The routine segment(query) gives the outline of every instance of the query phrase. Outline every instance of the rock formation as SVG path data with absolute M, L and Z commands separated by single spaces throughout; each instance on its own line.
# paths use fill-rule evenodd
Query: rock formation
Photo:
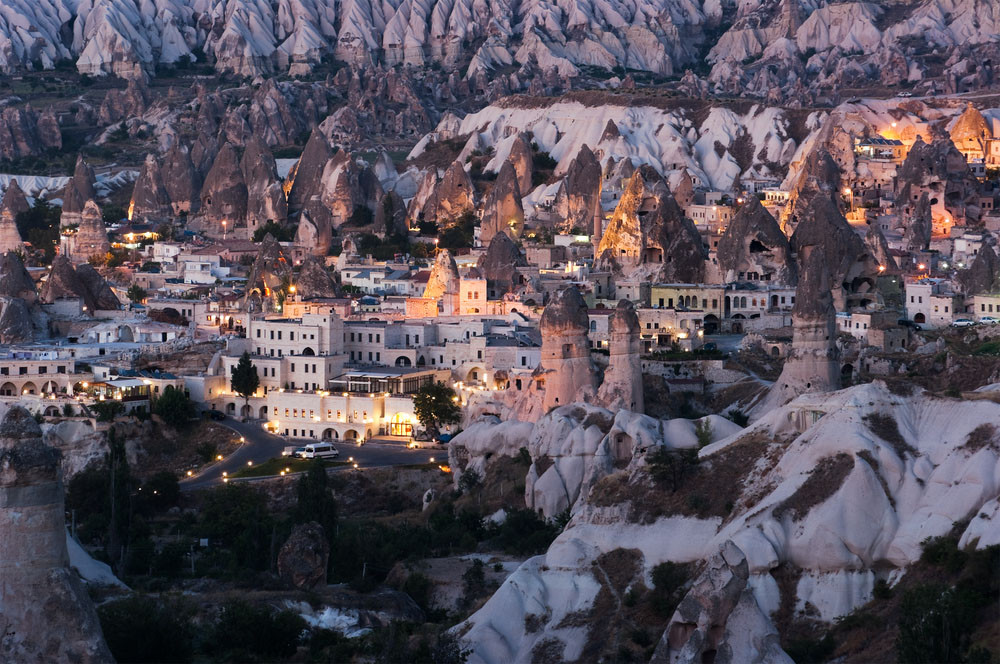
M 173 210 L 176 215 L 193 213 L 197 212 L 200 204 L 201 177 L 196 169 L 191 157 L 190 150 L 176 140 L 164 156 L 161 173 Z
M 523 132 L 517 135 L 511 146 L 508 161 L 513 165 L 516 175 L 518 190 L 522 196 L 527 195 L 534 187 L 532 182 L 533 170 L 533 153 L 529 137 Z
M 292 269 L 278 241 L 269 232 L 262 240 L 257 256 L 252 266 L 247 283 L 245 305 L 248 311 L 269 313 L 277 311 L 282 288 L 292 283 Z
M 319 129 L 313 129 L 299 159 L 289 173 L 287 179 L 292 183 L 288 193 L 288 210 L 292 213 L 297 213 L 305 207 L 310 198 L 319 195 L 324 168 L 333 155 L 331 148 L 327 139 Z
M 638 317 L 631 301 L 622 299 L 609 317 L 609 362 L 598 392 L 596 402 L 614 412 L 621 408 L 640 413 L 644 412 L 644 401 L 642 379 L 640 328 Z
M 37 297 L 34 283 L 17 253 L 10 251 L 0 254 L 0 296 L 21 299 L 32 305 Z
M 324 257 L 329 254 L 332 243 L 332 229 L 327 215 L 321 214 L 318 220 L 314 220 L 308 211 L 303 210 L 300 214 L 295 237 L 295 243 L 309 248 L 313 256 Z
M 0 254 L 10 251 L 18 250 L 23 248 L 23 242 L 18 231 L 16 221 L 17 215 L 30 209 L 25 196 L 16 180 L 12 180 L 6 191 L 0 204 Z
M 539 324 L 539 330 L 542 337 L 541 362 L 534 375 L 536 389 L 543 389 L 542 412 L 547 412 L 551 408 L 590 399 L 596 390 L 596 373 L 590 355 L 588 308 L 579 290 L 573 285 L 557 292 L 545 306 Z M 537 402 L 537 395 L 530 394 L 531 398 Z
M 800 258 L 799 278 L 792 315 L 793 337 L 792 348 L 779 376 L 758 411 L 763 414 L 772 408 L 783 405 L 799 395 L 812 392 L 826 392 L 838 389 L 840 380 L 839 352 L 836 344 L 837 334 L 836 310 L 831 292 L 831 265 L 836 263 L 836 258 L 828 255 L 829 248 L 821 243 L 800 246 L 797 252 Z
M 80 263 L 85 262 L 96 256 L 102 258 L 110 252 L 110 245 L 101 210 L 93 200 L 89 200 L 85 204 L 80 215 L 77 228 L 67 236 L 63 236 L 63 241 L 67 256 L 75 262 Z
M 260 138 L 255 137 L 248 144 L 241 161 L 241 168 L 247 190 L 246 215 L 247 234 L 252 237 L 253 231 L 271 221 L 283 226 L 287 220 L 287 203 L 272 152 Z
M 498 299 L 515 289 L 522 279 L 515 268 L 526 267 L 528 263 L 518 247 L 507 233 L 497 233 L 489 243 L 487 251 L 478 259 L 477 266 L 482 275 L 487 281 L 488 296 L 492 299 Z
M 406 218 L 406 206 L 402 197 L 394 191 L 387 191 L 376 205 L 374 216 L 374 231 L 386 235 L 406 235 L 408 228 Z
M 129 217 L 130 221 L 156 223 L 170 218 L 172 213 L 171 199 L 160 169 L 160 162 L 156 155 L 148 154 L 145 160 L 144 165 L 139 177 L 135 183 L 129 207 Z
M 877 224 L 873 224 L 869 228 L 865 236 L 865 244 L 871 255 L 878 264 L 878 268 L 881 273 L 889 273 L 899 270 L 895 260 L 890 253 L 887 241 L 882 233 L 877 226 Z
M 518 187 L 518 178 L 514 166 L 511 161 L 505 161 L 499 172 L 497 179 L 486 200 L 483 210 L 480 235 L 480 242 L 487 247 L 495 235 L 502 232 L 509 234 L 513 238 L 519 238 L 523 232 L 524 222 L 524 214 L 521 201 L 521 193 Z
M 23 108 L 8 106 L 0 110 L 0 159 L 16 159 L 41 154 L 47 149 L 57 149 L 61 147 L 61 136 L 57 122 L 52 126 L 55 116 L 49 111 L 38 118 L 30 107 Z
M 598 244 L 602 236 L 603 213 L 600 204 L 600 197 L 602 182 L 602 172 L 600 163 L 589 147 L 585 143 L 570 163 L 566 173 L 563 187 L 567 201 L 567 213 L 564 231 L 570 231 L 574 228 L 593 235 L 592 240 Z
M 724 280 L 728 282 L 750 279 L 750 274 L 755 274 L 757 279 L 771 280 L 779 284 L 795 285 L 795 266 L 788 240 L 774 219 L 755 196 L 751 196 L 747 202 L 740 207 L 720 239 L 717 250 L 717 261 Z
M 969 267 L 959 272 L 957 276 L 957 280 L 963 292 L 968 296 L 983 293 L 994 293 L 1000 290 L 1000 260 L 992 247 L 984 242 L 976 257 Z
M 897 197 L 897 207 L 902 207 L 905 213 L 918 202 L 921 193 L 929 193 L 932 199 L 937 199 L 937 203 L 932 205 L 932 213 L 936 217 L 948 217 L 957 224 L 969 221 L 978 221 L 981 213 L 979 206 L 979 183 L 969 170 L 965 157 L 949 139 L 939 139 L 927 144 L 919 136 L 910 149 L 905 160 L 898 170 Z
M 129 80 L 125 89 L 112 88 L 108 90 L 98 112 L 98 119 L 102 125 L 107 125 L 143 115 L 149 106 L 150 94 L 144 78 L 138 77 Z
M 927 192 L 925 190 L 916 205 L 904 234 L 903 242 L 908 251 L 919 252 L 927 250 L 929 246 L 932 234 L 932 221 L 930 200 Z
M 74 174 L 64 189 L 62 197 L 63 202 L 60 223 L 61 228 L 81 223 L 84 206 L 89 201 L 96 200 L 97 196 L 94 186 L 95 182 L 95 175 L 93 170 L 81 157 L 77 157 Z
M 459 311 L 460 278 L 456 262 L 447 249 L 440 249 L 435 259 L 423 296 L 425 298 L 440 300 L 442 310 L 446 315 Z
M 975 107 L 972 102 L 968 102 L 965 110 L 957 120 L 950 132 L 950 139 L 958 151 L 972 159 L 983 159 L 987 153 L 989 141 L 993 138 L 992 133 L 988 124 L 982 115 Z
M 9 344 L 26 343 L 33 340 L 34 332 L 31 312 L 23 299 L 0 296 L 0 344 Z
M 827 286 L 833 285 L 833 297 L 837 310 L 844 310 L 854 304 L 862 304 L 873 296 L 873 280 L 878 274 L 878 266 L 861 237 L 852 229 L 830 196 L 825 191 L 814 191 L 803 195 L 799 202 L 799 211 L 796 215 L 803 220 L 797 222 L 790 244 L 798 258 L 800 271 L 804 263 L 805 248 L 812 246 L 821 247 L 829 270 Z
M 645 164 L 631 175 L 612 217 L 601 237 L 596 256 L 598 267 L 632 279 L 668 282 L 686 282 L 695 283 L 703 281 L 707 253 L 699 234 L 691 221 L 685 217 L 668 190 L 662 176 Z
M 793 660 L 782 650 L 777 630 L 760 607 L 749 584 L 749 567 L 745 554 L 731 541 L 727 541 L 720 552 L 708 559 L 706 567 L 676 609 L 650 661 L 653 664 L 699 664 L 710 661 L 720 664 L 793 664 Z
M 60 465 L 61 453 L 43 442 L 41 429 L 27 409 L 13 405 L 0 422 L 0 530 L 5 534 L 0 539 L 0 595 L 3 599 L 3 609 L 0 613 L 0 657 L 3 661 L 28 663 L 71 662 L 94 664 L 114 661 L 105 643 L 94 607 L 80 581 L 69 567 L 69 557 L 66 544 L 64 496 Z
M 408 216 L 411 220 L 419 218 L 425 221 L 436 222 L 442 228 L 474 208 L 474 189 L 472 181 L 461 162 L 456 160 L 446 170 L 443 177 L 438 181 L 435 173 L 431 172 L 415 198 L 411 201 Z
M 329 557 L 329 545 L 322 526 L 315 522 L 296 525 L 278 553 L 277 568 L 279 577 L 299 589 L 310 590 L 321 584 L 325 584 Z
M 90 264 L 83 264 L 75 269 L 69 258 L 63 255 L 57 255 L 53 261 L 50 271 L 40 294 L 41 302 L 52 303 L 62 299 L 80 299 L 88 314 L 92 315 L 98 310 L 112 310 L 120 308 L 121 304 L 108 284 Z
M 240 165 L 240 160 L 235 147 L 230 143 L 225 143 L 219 151 L 206 177 L 200 194 L 201 204 L 199 211 L 200 226 L 213 235 L 222 236 L 245 225 L 247 212 L 247 188 Z
M 340 296 L 339 290 L 321 260 L 315 257 L 307 257 L 303 262 L 295 282 L 296 292 L 302 299 L 323 298 L 332 298 Z

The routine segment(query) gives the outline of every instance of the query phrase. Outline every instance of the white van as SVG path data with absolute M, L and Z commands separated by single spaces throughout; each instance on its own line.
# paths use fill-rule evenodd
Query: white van
M 339 451 L 330 443 L 315 443 L 306 445 L 300 455 L 303 459 L 335 458 L 339 456 Z

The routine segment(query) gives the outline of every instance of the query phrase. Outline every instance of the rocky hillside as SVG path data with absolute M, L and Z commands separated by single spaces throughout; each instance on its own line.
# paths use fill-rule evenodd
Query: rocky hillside
M 207 60 L 218 71 L 249 77 L 271 74 L 303 75 L 328 58 L 359 65 L 405 65 L 441 67 L 467 78 L 526 65 L 567 78 L 635 71 L 663 77 L 680 76 L 687 67 L 704 74 L 687 80 L 695 90 L 802 100 L 864 86 L 910 86 L 931 80 L 930 89 L 950 91 L 981 87 L 993 83 L 1000 18 L 996 4 L 982 0 L 901 0 L 891 3 L 830 3 L 817 0 L 771 0 L 755 3 L 708 0 L 648 0 L 632 3 L 520 0 L 486 3 L 445 0 L 423 3 L 400 0 L 374 4 L 365 0 L 69 0 L 9 0 L 0 7 L 0 71 L 49 68 L 71 61 L 81 73 L 135 78 L 153 72 L 157 66 Z
M 490 474 L 486 453 L 517 455 L 512 447 L 525 439 L 533 462 L 525 480 L 527 504 L 550 515 L 569 508 L 570 524 L 544 555 L 527 561 L 475 615 L 458 627 L 477 662 L 526 661 L 546 654 L 569 660 L 594 659 L 639 626 L 663 638 L 655 652 L 669 662 L 678 652 L 738 649 L 752 642 L 762 661 L 785 661 L 774 648 L 774 626 L 807 619 L 829 624 L 872 599 L 876 586 L 894 587 L 921 556 L 921 542 L 949 534 L 957 521 L 960 545 L 980 548 L 1000 542 L 996 524 L 1000 439 L 994 426 L 1000 407 L 991 401 L 960 401 L 920 392 L 902 396 L 875 382 L 828 394 L 805 395 L 742 430 L 719 417 L 698 425 L 686 420 L 661 421 L 645 416 L 576 405 L 557 409 L 533 425 L 479 422 L 455 439 L 451 467 Z M 687 592 L 677 614 L 648 615 L 635 608 L 665 583 L 663 562 L 678 568 L 673 606 Z

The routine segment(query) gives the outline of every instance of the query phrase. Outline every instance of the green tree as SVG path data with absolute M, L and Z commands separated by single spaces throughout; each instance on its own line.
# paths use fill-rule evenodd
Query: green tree
M 155 512 L 162 512 L 177 505 L 180 497 L 180 489 L 177 475 L 170 471 L 159 471 L 141 486 L 142 501 L 144 505 Z
M 264 496 L 248 485 L 230 483 L 207 492 L 201 514 L 201 522 L 198 529 L 201 535 L 215 540 L 232 552 L 230 563 L 232 570 L 243 568 L 260 570 L 268 568 L 270 560 L 270 539 L 273 522 Z
M 137 284 L 132 284 L 127 291 L 127 297 L 134 303 L 138 303 L 146 299 L 148 294 L 146 290 L 141 287 Z
M 106 461 L 108 470 L 109 524 L 107 551 L 112 561 L 118 562 L 121 557 L 123 544 L 128 542 L 128 536 L 131 519 L 131 502 L 133 478 L 131 474 L 124 441 L 117 433 L 113 426 L 107 433 L 108 451 Z
M 307 626 L 303 618 L 291 610 L 276 611 L 237 600 L 224 605 L 205 649 L 225 661 L 255 662 L 260 661 L 274 661 L 289 657 L 295 654 L 300 635 L 304 632 Z
M 441 425 L 459 423 L 461 416 L 461 410 L 456 392 L 450 387 L 441 382 L 435 382 L 424 385 L 413 397 L 414 412 L 427 431 L 437 433 Z
M 194 407 L 188 395 L 181 389 L 167 385 L 161 395 L 157 398 L 152 407 L 153 413 L 157 415 L 168 425 L 174 428 L 179 428 L 187 425 L 194 416 Z
M 42 252 L 42 259 L 45 264 L 50 264 L 55 255 L 55 251 L 59 236 L 59 225 L 62 208 L 50 204 L 45 199 L 39 198 L 31 209 L 17 215 L 16 223 L 20 236 L 30 242 L 34 250 Z
M 293 229 L 285 227 L 269 219 L 264 225 L 258 227 L 254 232 L 252 238 L 253 242 L 262 242 L 265 236 L 270 233 L 278 242 L 288 242 L 294 240 L 294 233 Z
M 119 415 L 125 412 L 124 404 L 118 401 L 108 401 L 96 402 L 88 407 L 97 413 L 97 422 L 112 422 Z
M 244 351 L 231 376 L 231 388 L 233 392 L 243 397 L 247 406 L 249 405 L 249 398 L 255 393 L 259 386 L 260 381 L 256 367 L 252 362 L 249 353 Z

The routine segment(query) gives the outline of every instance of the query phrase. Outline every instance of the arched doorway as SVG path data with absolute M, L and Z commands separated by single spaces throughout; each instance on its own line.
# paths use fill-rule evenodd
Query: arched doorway
M 226 407 L 226 412 L 231 415 L 234 415 L 236 411 L 236 405 L 234 402 L 230 402 Z
M 405 413 L 397 413 L 390 419 L 390 435 L 397 436 L 412 436 L 413 430 L 411 414 Z
M 18 393 L 16 387 L 13 383 L 7 382 L 0 386 L 0 395 L 5 396 L 14 396 Z
M 244 404 L 240 410 L 241 417 L 246 418 L 250 417 L 252 413 L 252 408 L 248 404 Z
M 705 334 L 709 334 L 709 335 L 718 333 L 719 329 L 719 320 L 717 316 L 713 314 L 706 315 L 703 320 Z
M 60 412 L 58 406 L 51 406 L 46 407 L 44 413 L 45 417 L 55 417 L 59 416 Z
M 412 366 L 411 360 L 405 356 L 399 356 L 395 362 L 395 366 L 400 367 L 408 367 Z
M 52 394 L 56 393 L 60 391 L 59 386 L 55 382 L 50 380 L 44 383 L 42 387 L 42 394 Z
M 926 318 L 924 314 L 922 313 L 918 313 L 913 317 L 914 322 L 919 324 L 923 324 L 926 322 Z
M 336 437 L 336 432 L 332 428 L 328 428 L 322 431 L 321 440 L 326 441 L 333 441 Z
M 118 327 L 118 341 L 130 343 L 134 341 L 134 337 L 133 333 L 132 328 L 126 325 L 123 325 Z
M 261 406 L 259 410 L 259 419 L 263 420 L 268 418 L 267 417 L 267 406 L 265 405 L 266 406 Z
M 851 363 L 847 363 L 842 366 L 841 372 L 841 378 L 842 384 L 846 385 L 848 383 L 853 379 L 853 373 L 854 369 Z
M 38 387 L 32 382 L 30 381 L 23 384 L 21 392 L 23 394 L 31 394 L 33 395 L 38 393 Z
M 357 440 L 358 436 L 358 432 L 354 429 L 350 429 L 345 432 L 344 436 L 344 440 L 353 441 Z
M 314 356 L 315 354 L 314 350 L 310 347 L 307 347 L 303 349 L 301 354 L 304 356 Z

